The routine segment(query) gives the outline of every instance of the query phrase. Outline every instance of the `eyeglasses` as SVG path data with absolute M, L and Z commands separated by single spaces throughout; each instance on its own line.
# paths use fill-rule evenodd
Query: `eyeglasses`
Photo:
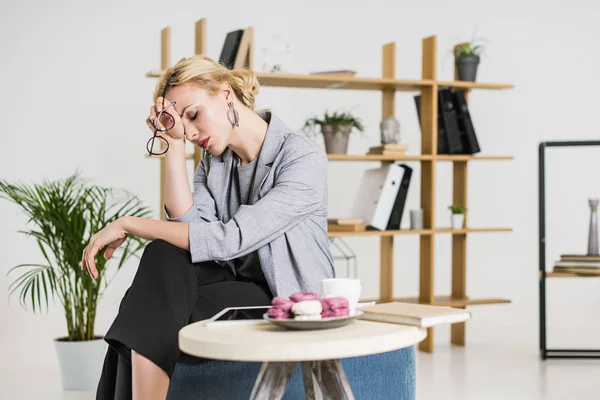
M 172 102 L 172 103 L 165 107 L 164 101 L 167 88 L 169 84 L 165 84 L 162 95 L 162 105 L 161 110 L 158 114 L 154 122 L 154 126 L 155 128 L 153 136 L 147 143 L 147 150 L 150 156 L 153 155 L 161 155 L 166 153 L 169 148 L 169 144 L 167 140 L 161 136 L 157 136 L 157 131 L 165 132 L 173 128 L 175 121 L 174 117 L 166 111 L 169 107 L 175 106 L 176 102 Z M 159 152 L 153 151 L 154 149 L 155 139 L 160 139 L 164 145 L 160 146 L 165 150 Z M 162 124 L 162 127 L 158 126 Z

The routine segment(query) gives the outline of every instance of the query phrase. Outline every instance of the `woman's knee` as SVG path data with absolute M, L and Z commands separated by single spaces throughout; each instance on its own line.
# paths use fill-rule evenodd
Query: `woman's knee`
M 145 248 L 143 253 L 151 258 L 162 257 L 166 255 L 181 254 L 181 252 L 185 250 L 178 247 L 162 239 L 156 239 L 148 243 Z

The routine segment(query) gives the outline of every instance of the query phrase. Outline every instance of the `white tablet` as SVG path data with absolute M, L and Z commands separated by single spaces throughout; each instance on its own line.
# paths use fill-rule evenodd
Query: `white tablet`
M 245 307 L 234 307 L 226 308 L 205 322 L 206 325 L 213 325 L 211 326 L 226 324 L 230 325 L 233 324 L 252 324 L 265 321 L 263 316 L 271 306 L 249 306 Z

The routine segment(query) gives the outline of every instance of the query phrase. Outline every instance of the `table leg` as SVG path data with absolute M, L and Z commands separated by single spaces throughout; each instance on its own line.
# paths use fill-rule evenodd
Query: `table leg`
M 318 361 L 313 363 L 313 372 L 321 387 L 322 393 L 330 399 L 343 400 L 355 400 L 354 396 L 342 366 L 340 360 L 327 360 L 323 361 Z
M 314 362 L 300 362 L 301 367 L 304 385 L 305 395 L 307 400 L 322 400 L 323 398 L 319 385 L 318 381 L 315 377 L 313 372 L 313 368 Z
M 262 365 L 257 377 L 255 384 L 250 397 L 250 400 L 277 400 L 281 399 L 285 391 L 287 385 L 296 368 L 297 362 L 264 362 Z

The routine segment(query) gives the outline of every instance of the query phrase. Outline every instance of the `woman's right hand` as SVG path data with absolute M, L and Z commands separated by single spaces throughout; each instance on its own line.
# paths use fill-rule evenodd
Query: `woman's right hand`
M 156 135 L 162 137 L 168 141 L 169 145 L 176 141 L 184 141 L 185 131 L 180 116 L 178 115 L 171 102 L 165 99 L 164 104 L 166 110 L 161 115 L 161 119 L 158 124 L 159 128 L 164 129 L 165 125 L 167 125 L 170 119 L 173 118 L 175 122 L 172 128 L 167 131 L 157 131 Z M 163 97 L 158 97 L 155 105 L 150 108 L 150 114 L 146 121 L 147 125 L 153 134 L 155 130 L 155 123 L 158 114 L 162 108 L 163 102 Z M 167 113 L 172 116 L 164 115 Z

